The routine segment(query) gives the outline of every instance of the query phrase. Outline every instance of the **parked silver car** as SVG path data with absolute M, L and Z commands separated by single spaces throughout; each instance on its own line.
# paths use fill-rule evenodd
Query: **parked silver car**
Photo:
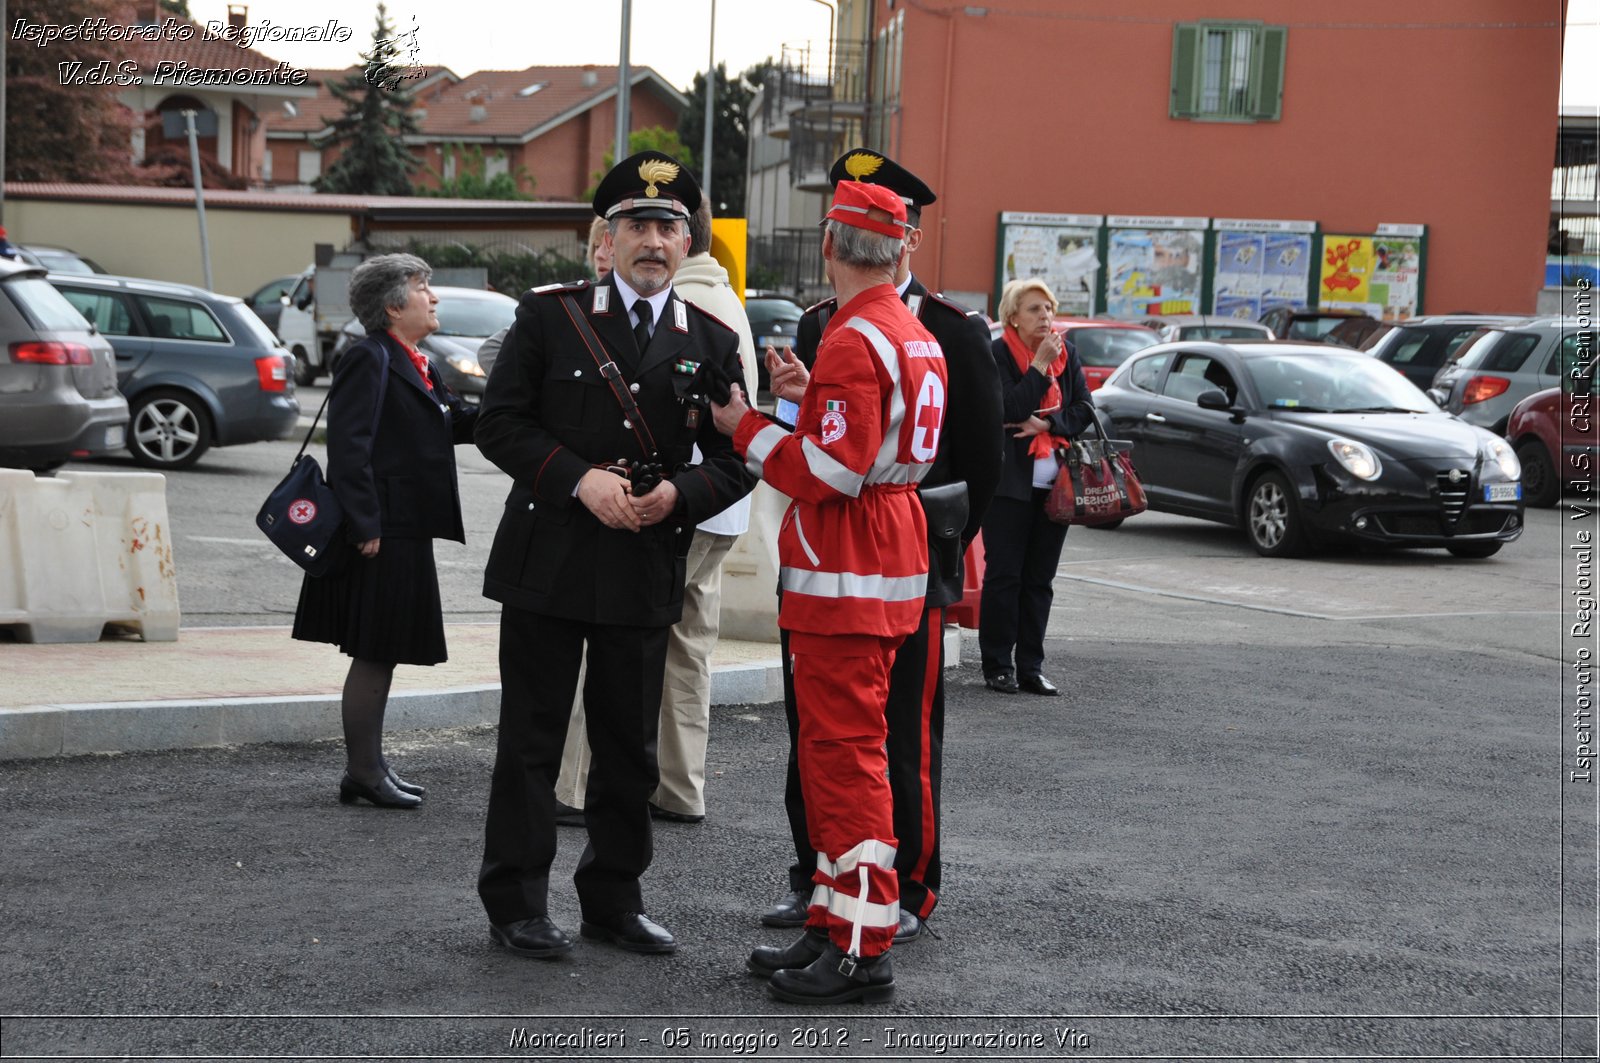
M 1214 340 L 1225 341 L 1259 339 L 1268 340 L 1274 338 L 1271 329 L 1257 322 L 1221 315 L 1177 315 L 1153 316 L 1142 319 L 1139 323 L 1157 332 L 1163 342 L 1190 340 Z
M 81 315 L 45 280 L 45 270 L 29 263 L 0 258 L 0 466 L 46 471 L 62 465 L 69 457 L 93 457 L 123 447 L 129 407 L 118 390 L 112 345 L 93 331 Z
M 1539 317 L 1477 330 L 1458 350 L 1455 359 L 1440 369 L 1427 393 L 1443 408 L 1470 423 L 1504 434 L 1512 407 L 1530 394 L 1559 385 L 1563 376 L 1584 357 L 1593 362 L 1597 338 L 1595 330 L 1571 318 Z
M 1400 321 L 1383 323 L 1363 340 L 1359 348 L 1398 371 L 1420 389 L 1427 390 L 1439 371 L 1478 329 L 1514 323 L 1522 318 L 1516 315 L 1459 314 L 1421 316 Z
M 192 466 L 210 447 L 279 439 L 294 433 L 300 410 L 291 375 L 291 357 L 267 327 L 238 298 L 187 285 L 117 276 L 50 274 L 50 281 L 72 306 L 106 335 L 115 351 L 117 381 L 131 408 L 127 447 L 138 464 L 166 470 Z

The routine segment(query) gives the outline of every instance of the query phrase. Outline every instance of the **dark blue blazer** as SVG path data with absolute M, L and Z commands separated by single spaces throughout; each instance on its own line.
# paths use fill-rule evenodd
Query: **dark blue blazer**
M 405 350 L 386 331 L 363 338 L 344 353 L 335 370 L 330 391 L 327 431 L 329 481 L 345 513 L 347 538 L 355 544 L 375 538 L 440 538 L 465 541 L 453 445 L 471 442 L 477 413 L 446 387 L 437 370 L 429 366 L 433 389 L 430 394 Z
M 1004 423 L 1019 424 L 1037 410 L 1049 385 L 1048 378 L 1030 367 L 1026 372 L 1020 370 L 1003 336 L 993 341 L 992 352 L 1000 376 Z M 1094 417 L 1094 405 L 1077 355 L 1069 343 L 1066 370 L 1057 378 L 1063 398 L 1062 408 L 1046 418 L 1052 433 L 1071 439 L 1086 430 Z M 1011 429 L 1007 429 L 1003 462 L 997 495 L 1023 501 L 1031 500 L 1033 460 L 1029 453 L 1030 439 L 1015 438 Z

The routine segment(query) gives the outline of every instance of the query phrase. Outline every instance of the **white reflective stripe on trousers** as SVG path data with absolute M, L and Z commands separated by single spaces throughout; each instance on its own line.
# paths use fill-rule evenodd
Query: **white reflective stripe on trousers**
M 780 583 L 784 590 L 820 598 L 861 598 L 892 602 L 903 602 L 925 597 L 927 577 L 925 573 L 912 576 L 894 577 L 846 572 L 831 572 L 784 567 L 780 571 Z

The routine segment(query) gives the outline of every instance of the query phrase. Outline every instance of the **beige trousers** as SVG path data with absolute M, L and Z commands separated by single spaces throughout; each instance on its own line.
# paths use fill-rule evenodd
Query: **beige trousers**
M 660 779 L 651 801 L 665 810 L 690 815 L 704 815 L 704 774 L 710 710 L 710 657 L 719 635 L 722 562 L 738 537 L 696 530 L 687 555 L 683 616 L 670 630 L 658 732 L 657 755 Z M 591 754 L 586 741 L 581 676 L 556 787 L 556 800 L 578 808 L 583 808 Z

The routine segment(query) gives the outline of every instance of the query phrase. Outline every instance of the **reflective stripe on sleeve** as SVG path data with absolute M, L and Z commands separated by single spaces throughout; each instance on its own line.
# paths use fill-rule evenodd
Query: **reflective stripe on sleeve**
M 746 450 L 746 465 L 750 472 L 757 477 L 761 476 L 765 461 L 780 440 L 789 434 L 775 424 L 769 424 L 758 431 L 751 440 Z
M 911 601 L 925 597 L 927 578 L 926 573 L 910 576 L 891 577 L 882 575 L 819 571 L 785 567 L 780 569 L 780 582 L 784 590 L 821 598 L 860 598 L 891 602 Z
M 807 435 L 802 438 L 802 450 L 811 474 L 826 485 L 851 498 L 858 496 L 865 479 L 863 475 L 854 472 L 825 451 Z

